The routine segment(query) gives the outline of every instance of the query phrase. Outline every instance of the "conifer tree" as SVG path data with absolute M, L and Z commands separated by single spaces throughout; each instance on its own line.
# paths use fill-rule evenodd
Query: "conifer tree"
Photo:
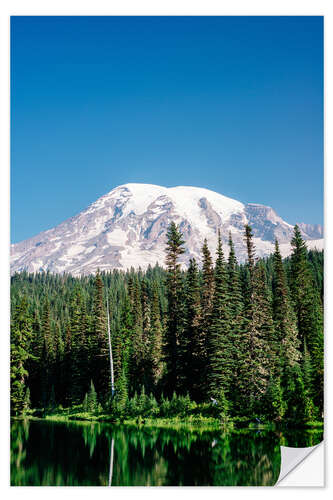
M 253 241 L 253 236 L 252 229 L 249 225 L 245 225 L 245 239 L 247 250 L 247 263 L 250 274 L 251 279 L 253 279 L 254 268 L 255 264 L 255 247 Z
M 54 336 L 55 356 L 54 361 L 53 384 L 54 382 L 55 390 L 56 394 L 62 394 L 62 370 L 64 351 L 64 344 L 62 336 L 61 329 L 59 322 L 57 322 L 56 326 L 55 324 Z
M 130 377 L 131 379 L 130 384 L 133 392 L 139 385 L 141 386 L 144 380 L 145 372 L 145 365 L 147 344 L 145 344 L 143 332 L 143 320 L 142 301 L 141 286 L 137 276 L 134 285 L 133 319 L 134 321 L 132 339 L 132 343 L 130 361 Z
M 246 225 L 245 228 L 244 240 L 246 245 L 247 251 L 247 261 L 246 266 L 244 270 L 243 277 L 243 291 L 246 317 L 251 318 L 252 296 L 253 289 L 254 271 L 256 259 L 255 252 L 255 247 L 253 241 L 253 237 L 252 228 L 248 225 Z
M 209 319 L 211 316 L 213 304 L 214 290 L 214 271 L 212 258 L 207 244 L 207 240 L 205 238 L 202 250 L 202 276 L 203 280 L 202 299 L 202 309 L 204 314 L 203 319 L 209 323 Z
M 87 404 L 88 410 L 90 413 L 95 413 L 97 410 L 98 400 L 96 391 L 92 379 L 90 385 L 90 390 L 88 394 L 87 400 Z
M 306 340 L 304 339 L 303 347 L 302 360 L 302 366 L 303 380 L 305 388 L 309 390 L 312 386 L 313 376 L 312 368 L 311 357 L 306 344 Z
M 167 234 L 167 242 L 166 249 L 167 255 L 166 259 L 167 269 L 167 288 L 168 310 L 166 337 L 166 341 L 164 345 L 164 353 L 167 370 L 166 381 L 166 390 L 169 395 L 175 390 L 181 390 L 182 378 L 182 361 L 180 345 L 182 338 L 184 327 L 184 319 L 183 286 L 180 266 L 178 259 L 185 251 L 183 247 L 184 242 L 181 233 L 173 221 L 169 227 Z
M 273 287 L 273 316 L 275 328 L 275 343 L 274 347 L 279 360 L 279 369 L 278 374 L 282 376 L 286 365 L 292 366 L 300 360 L 298 335 L 295 315 L 290 301 L 287 277 L 283 265 L 277 239 L 275 243 L 274 264 Z
M 30 356 L 29 349 L 32 336 L 32 320 L 28 308 L 28 303 L 26 297 L 24 296 L 15 309 L 12 316 L 11 327 L 11 337 L 10 341 L 11 351 L 11 410 L 14 415 L 20 415 L 23 411 L 25 407 L 26 391 L 26 381 L 28 376 L 28 372 L 26 368 L 27 362 Z
M 43 346 L 41 356 L 41 372 L 40 376 L 41 394 L 41 399 L 42 407 L 45 409 L 49 400 L 52 382 L 53 372 L 54 350 L 53 341 L 51 331 L 50 308 L 50 304 L 47 295 L 44 301 L 41 326 L 41 331 Z
M 74 292 L 71 304 L 71 315 L 70 319 L 71 339 L 71 399 L 72 403 L 78 404 L 82 399 L 82 397 L 87 388 L 83 386 L 82 380 L 88 367 L 84 365 L 82 358 L 84 354 L 84 340 L 82 337 L 82 300 L 81 291 L 77 288 Z
M 130 352 L 133 327 L 133 321 L 132 310 L 129 297 L 128 297 L 127 292 L 124 297 L 124 302 L 122 307 L 120 325 L 115 331 L 112 337 L 113 356 L 114 366 L 114 372 L 116 391 L 124 392 L 126 389 L 126 395 L 129 388 L 129 370 Z
M 318 401 L 322 393 L 319 391 L 324 387 L 318 389 L 314 383 L 313 370 L 312 364 L 311 357 L 306 345 L 306 341 L 304 338 L 304 343 L 302 355 L 302 361 L 301 365 L 302 371 L 302 377 L 304 388 L 305 393 L 308 400 L 308 404 L 310 409 L 310 415 L 315 418 L 321 418 L 320 413 L 321 409 L 320 402 L 318 405 Z M 315 391 L 317 390 L 319 393 L 319 398 L 317 393 Z M 314 400 L 317 403 L 314 406 Z
M 239 327 L 242 320 L 244 305 L 243 300 L 240 280 L 234 246 L 232 239 L 231 232 L 229 235 L 229 253 L 227 269 L 228 273 L 228 292 L 230 300 L 230 308 L 231 322 L 232 320 L 234 331 Z
M 116 392 L 114 400 L 114 403 L 116 407 L 121 416 L 126 406 L 127 400 L 128 400 L 127 379 L 125 369 L 124 367 L 116 383 Z
M 228 400 L 228 391 L 230 387 L 230 382 L 233 376 L 234 362 L 234 352 L 231 333 L 229 303 L 226 265 L 222 248 L 222 243 L 220 233 L 218 234 L 217 258 L 215 268 L 215 283 L 212 314 L 212 318 L 209 336 L 210 341 L 209 356 L 210 354 L 209 373 L 209 387 L 211 397 L 216 398 L 222 389 Z
M 248 320 L 242 343 L 242 350 L 240 354 L 239 368 L 241 373 L 239 388 L 241 396 L 244 405 L 246 404 L 249 411 L 255 411 L 267 389 L 269 379 L 271 375 L 271 368 L 275 363 L 273 344 L 275 335 L 272 314 L 272 310 L 267 285 L 267 278 L 265 268 L 261 262 L 254 265 L 254 255 L 255 250 L 253 245 L 251 228 L 247 225 L 245 229 L 245 234 L 248 252 L 248 265 L 250 273 L 250 300 L 247 304 L 247 308 L 246 315 Z
M 163 369 L 162 352 L 162 327 L 160 315 L 160 305 L 159 300 L 157 283 L 154 281 L 153 291 L 151 311 L 150 334 L 150 360 L 152 379 L 152 383 L 153 387 L 156 387 L 160 380 L 162 376 Z
M 229 415 L 229 403 L 225 395 L 223 388 L 221 388 L 218 397 L 218 403 L 219 417 L 221 421 L 223 424 L 227 423 Z
M 231 336 L 234 349 L 234 364 L 233 377 L 230 384 L 230 391 L 232 395 L 233 411 L 241 411 L 241 397 L 240 393 L 241 377 L 242 376 L 241 369 L 243 361 L 243 354 L 242 356 L 244 338 L 247 327 L 247 320 L 245 316 L 244 304 L 238 267 L 233 243 L 231 233 L 229 235 L 229 254 L 227 268 L 228 291 L 229 301 L 230 322 Z
M 68 321 L 66 325 L 64 347 L 63 364 L 61 377 L 62 383 L 61 382 L 63 397 L 63 401 L 66 406 L 70 406 L 72 402 L 72 391 L 71 387 L 72 377 L 72 334 L 70 322 Z
M 198 270 L 195 259 L 190 259 L 190 262 L 187 274 L 185 301 L 185 325 L 182 345 L 183 349 L 184 385 L 188 390 L 192 398 L 199 401 L 206 397 L 203 392 L 204 376 L 204 365 L 205 361 L 204 356 L 204 339 L 202 333 L 202 316 L 200 296 L 200 290 Z
M 304 386 L 302 374 L 300 366 L 297 364 L 290 368 L 287 379 L 288 385 L 285 392 L 286 402 L 286 408 L 285 419 L 289 420 L 292 425 L 297 426 L 306 424 L 312 417 L 312 406 L 311 401 Z
M 50 308 L 50 304 L 47 296 L 44 301 L 42 318 L 41 331 L 45 343 L 47 360 L 50 367 L 52 360 L 54 353 L 53 339 L 52 336 L 51 331 Z
M 207 244 L 207 240 L 205 238 L 202 250 L 202 304 L 201 308 L 202 312 L 202 324 L 201 328 L 203 341 L 202 356 L 204 364 L 202 378 L 205 382 L 203 385 L 203 389 L 205 393 L 209 392 L 208 382 L 209 359 L 209 350 L 210 342 L 209 335 L 211 326 L 214 289 L 214 270 L 212 258 Z
M 290 261 L 290 275 L 291 289 L 294 307 L 296 313 L 297 323 L 300 341 L 303 345 L 305 339 L 311 357 L 313 369 L 313 385 L 312 390 L 316 404 L 321 412 L 323 411 L 323 376 L 324 378 L 323 334 L 322 307 L 320 303 L 320 297 L 316 289 L 313 275 L 308 261 L 306 244 L 302 239 L 298 225 L 294 226 L 294 235 L 291 241 L 292 249 L 293 249 Z
M 110 390 L 110 374 L 109 355 L 107 339 L 106 317 L 103 298 L 103 283 L 99 270 L 96 275 L 94 286 L 93 319 L 92 329 L 93 352 L 93 363 L 92 370 L 93 380 L 95 384 L 96 390 L 102 400 L 108 397 Z
M 273 376 L 271 373 L 267 388 L 267 389 L 262 402 L 261 411 L 264 417 L 272 421 L 281 421 L 283 417 L 285 410 L 285 404 L 283 396 L 283 392 L 280 381 L 280 376 Z
M 89 322 L 87 314 L 85 301 L 82 298 L 80 305 L 80 336 L 78 344 L 78 368 L 80 375 L 80 379 L 79 379 L 81 395 L 85 394 L 88 390 L 89 386 L 89 380 L 91 379 L 90 362 L 89 353 L 90 349 L 89 328 L 88 324 Z
M 291 288 L 292 296 L 297 317 L 299 335 L 302 343 L 305 338 L 311 354 L 312 349 L 312 345 L 317 335 L 317 327 L 313 313 L 314 305 L 314 298 L 313 293 L 314 285 L 307 256 L 307 250 L 306 245 L 301 236 L 299 227 L 295 224 L 293 237 L 291 241 L 292 252 L 290 260 L 290 268 Z
M 148 284 L 146 280 L 147 279 L 143 279 L 141 285 L 142 312 L 142 323 L 143 335 L 144 343 L 147 344 L 149 343 L 149 335 L 151 319 L 150 314 L 149 297 Z
M 31 401 L 32 407 L 37 407 L 39 402 L 41 385 L 40 383 L 41 379 L 41 363 L 40 363 L 43 347 L 43 339 L 41 333 L 41 329 L 40 312 L 37 306 L 33 313 L 32 318 L 32 332 L 29 351 L 31 355 L 27 360 L 26 364 L 29 375 L 29 385 L 31 396 Z

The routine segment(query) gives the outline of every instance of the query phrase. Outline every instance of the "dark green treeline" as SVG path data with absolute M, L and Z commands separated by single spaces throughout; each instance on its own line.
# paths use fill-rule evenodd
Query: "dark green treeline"
M 202 242 L 202 261 L 190 260 L 187 270 L 180 269 L 179 258 L 186 250 L 182 235 L 177 226 L 172 222 L 167 233 L 166 269 L 156 266 L 145 271 L 132 269 L 126 272 L 115 270 L 77 278 L 67 275 L 17 273 L 11 278 L 11 413 L 18 415 L 32 408 L 53 409 L 60 406 L 69 407 L 82 404 L 86 411 L 91 408 L 109 411 L 117 405 L 124 409 L 144 391 L 152 406 L 161 404 L 175 393 L 194 401 L 218 406 L 220 417 L 257 417 L 278 421 L 284 419 L 302 422 L 321 418 L 323 410 L 323 252 L 307 250 L 299 229 L 295 225 L 291 256 L 283 261 L 277 241 L 274 254 L 264 259 L 256 259 L 251 227 L 246 226 L 244 236 L 248 256 L 247 263 L 237 264 L 231 234 L 226 258 L 221 239 L 218 233 L 216 257 L 210 254 L 206 241 Z M 107 330 L 106 295 L 109 303 L 111 336 L 116 390 L 115 400 L 111 401 L 110 363 Z

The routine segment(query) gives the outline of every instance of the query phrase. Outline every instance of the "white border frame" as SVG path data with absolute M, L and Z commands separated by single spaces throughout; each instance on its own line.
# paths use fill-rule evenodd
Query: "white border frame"
M 1 369 L 0 383 L 1 395 L 1 407 L 0 422 L 1 442 L 0 485 L 3 495 L 12 497 L 21 496 L 35 498 L 41 495 L 53 496 L 62 495 L 89 497 L 93 494 L 90 488 L 46 488 L 35 487 L 25 488 L 9 488 L 9 339 L 7 335 L 9 324 L 9 159 L 9 15 L 324 15 L 325 37 L 325 201 L 325 327 L 326 337 L 325 344 L 326 388 L 328 387 L 329 369 L 328 353 L 329 345 L 329 327 L 332 323 L 328 300 L 332 287 L 330 280 L 331 268 L 329 252 L 331 237 L 331 221 L 326 217 L 328 213 L 333 213 L 332 188 L 332 175 L 328 169 L 329 146 L 329 138 L 331 102 L 328 89 L 332 87 L 332 65 L 333 29 L 331 0 L 308 1 L 284 0 L 267 2 L 262 0 L 241 0 L 233 2 L 207 0 L 203 1 L 191 0 L 135 0 L 109 1 L 97 0 L 93 2 L 60 0 L 56 2 L 14 0 L 10 1 L 4 0 L 0 7 L 1 90 L 0 96 L 1 124 L 1 138 L 0 151 L 1 159 L 0 178 L 1 250 L 0 265 L 1 273 L 0 296 L 2 326 L 0 339 Z M 297 491 L 277 488 L 244 488 L 237 487 L 227 488 L 210 488 L 204 492 L 202 488 L 173 488 L 172 494 L 169 488 L 135 488 L 112 488 L 112 496 L 119 497 L 134 495 L 138 497 L 169 497 L 169 494 L 196 497 L 200 497 L 207 492 L 211 497 L 226 495 L 230 498 L 244 494 L 248 499 L 266 497 L 268 492 L 293 497 Z M 302 499 L 328 493 L 331 487 L 329 478 L 326 474 L 326 488 L 314 491 L 310 488 L 301 488 Z M 326 472 L 332 468 L 331 451 L 326 449 Z M 330 401 L 327 389 L 325 395 L 325 415 L 328 416 Z M 326 418 L 325 433 L 325 441 L 327 444 L 329 433 L 328 418 Z M 99 488 L 98 495 L 111 495 L 107 488 Z

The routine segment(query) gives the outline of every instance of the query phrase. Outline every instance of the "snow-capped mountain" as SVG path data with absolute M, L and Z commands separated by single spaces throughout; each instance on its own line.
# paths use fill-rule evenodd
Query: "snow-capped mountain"
M 243 239 L 244 225 L 248 223 L 252 227 L 258 257 L 272 253 L 275 237 L 280 241 L 282 255 L 289 255 L 293 227 L 278 216 L 272 208 L 257 204 L 245 204 L 207 189 L 183 186 L 168 188 L 155 185 L 141 184 L 125 184 L 114 189 L 100 198 L 85 210 L 55 227 L 17 244 L 11 245 L 11 272 L 26 270 L 30 272 L 45 270 L 59 273 L 66 272 L 76 275 L 93 273 L 97 270 L 122 269 L 159 264 L 164 265 L 165 253 L 166 232 L 171 220 L 179 225 L 186 242 L 186 253 L 181 257 L 184 264 L 193 256 L 200 262 L 202 245 L 205 237 L 211 250 L 215 254 L 218 228 L 225 244 L 231 231 L 237 255 L 241 262 L 247 256 Z M 322 227 L 302 224 L 301 229 L 309 248 L 323 248 Z M 229 249 L 224 245 L 225 255 Z

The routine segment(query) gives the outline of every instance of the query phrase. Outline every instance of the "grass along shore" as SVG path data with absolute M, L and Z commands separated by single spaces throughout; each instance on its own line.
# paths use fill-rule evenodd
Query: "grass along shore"
M 316 420 L 301 423 L 297 423 L 285 420 L 269 422 L 257 417 L 250 418 L 245 416 L 235 418 L 207 415 L 200 412 L 189 414 L 178 414 L 166 417 L 166 416 L 139 415 L 135 416 L 123 415 L 117 415 L 105 412 L 94 412 L 84 411 L 81 404 L 75 407 L 69 408 L 58 408 L 50 412 L 38 409 L 29 411 L 20 417 L 13 417 L 20 419 L 25 418 L 38 421 L 69 422 L 104 423 L 117 424 L 141 427 L 176 428 L 205 429 L 221 429 L 225 430 L 240 429 L 251 429 L 274 430 L 284 428 L 297 428 L 322 429 L 325 422 Z

